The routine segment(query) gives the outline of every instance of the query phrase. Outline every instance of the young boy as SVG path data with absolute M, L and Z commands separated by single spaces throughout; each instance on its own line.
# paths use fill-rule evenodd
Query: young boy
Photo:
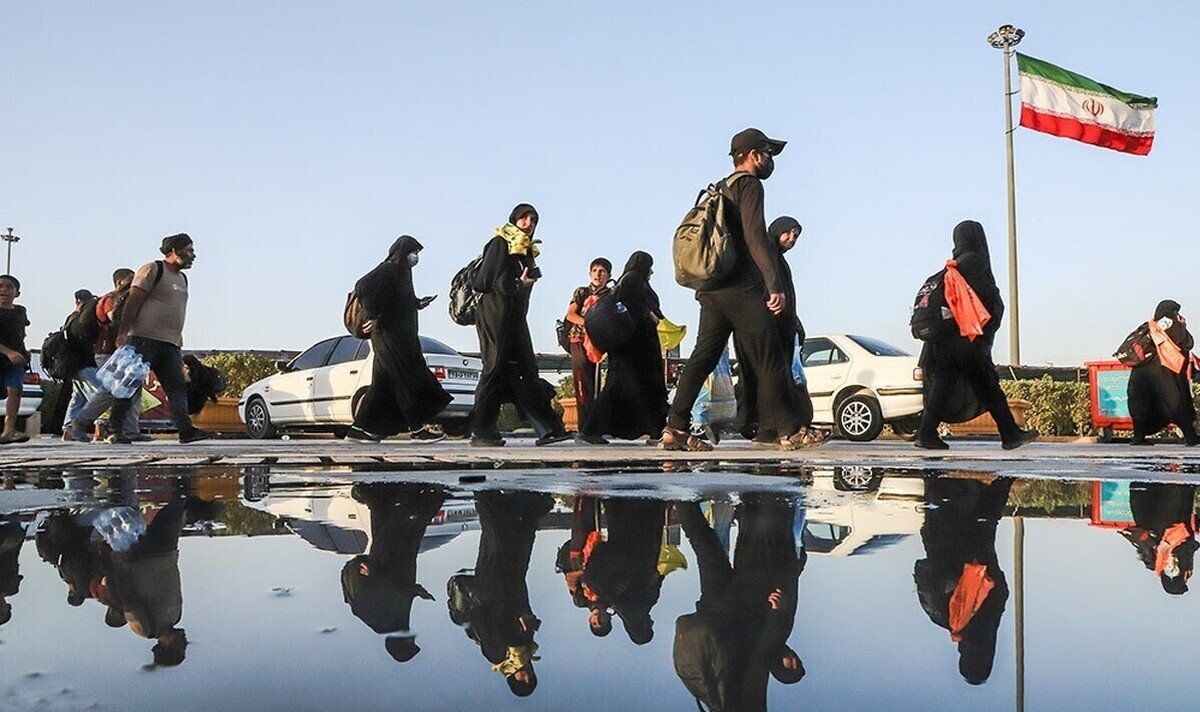
M 0 435 L 0 444 L 25 442 L 30 439 L 28 435 L 16 429 L 25 372 L 28 361 L 28 353 L 25 347 L 26 328 L 29 324 L 25 308 L 13 302 L 20 294 L 20 282 L 12 275 L 0 275 L 0 383 L 6 390 L 6 404 L 3 431 Z

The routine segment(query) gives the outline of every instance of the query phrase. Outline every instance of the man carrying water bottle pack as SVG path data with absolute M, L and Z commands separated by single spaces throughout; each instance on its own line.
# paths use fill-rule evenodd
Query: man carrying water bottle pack
M 182 271 L 191 268 L 196 256 L 192 239 L 184 232 L 163 239 L 160 249 L 164 259 L 145 264 L 136 272 L 116 337 L 116 346 L 129 345 L 149 364 L 163 386 L 181 443 L 189 443 L 214 437 L 212 433 L 196 428 L 189 416 L 181 349 L 188 294 L 188 279 Z M 132 404 L 132 398 L 115 400 L 111 422 L 122 423 Z M 131 442 L 122 432 L 110 437 L 109 442 L 126 443 Z

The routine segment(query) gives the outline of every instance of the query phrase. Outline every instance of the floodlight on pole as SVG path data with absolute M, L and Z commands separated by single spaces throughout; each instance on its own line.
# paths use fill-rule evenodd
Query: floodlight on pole
M 20 237 L 13 234 L 13 228 L 8 226 L 6 234 L 0 234 L 0 239 L 3 239 L 7 244 L 6 274 L 11 274 L 11 253 L 13 244 L 20 241 Z

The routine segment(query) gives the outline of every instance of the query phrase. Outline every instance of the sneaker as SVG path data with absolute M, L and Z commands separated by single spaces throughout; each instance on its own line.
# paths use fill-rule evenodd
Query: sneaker
M 565 431 L 549 433 L 540 437 L 535 440 L 535 446 L 543 446 L 557 443 L 572 439 L 573 435 Z
M 446 438 L 444 432 L 431 429 L 426 426 L 411 432 L 410 437 L 413 440 L 427 442 L 436 442 Z
M 432 444 L 446 439 L 444 432 L 436 432 L 422 427 L 421 429 L 411 432 L 410 437 L 412 440 L 423 444 Z
M 132 444 L 132 440 L 124 435 L 122 434 L 112 434 L 105 438 L 101 441 L 108 444 Z
M 126 434 L 125 437 L 132 442 L 149 442 L 154 440 L 150 435 L 139 432 L 135 433 Z
M 1017 438 L 1015 440 L 1002 443 L 1002 449 L 1009 450 L 1015 449 L 1032 442 L 1038 439 L 1040 433 L 1036 430 L 1026 430 L 1024 431 L 1019 431 Z
M 347 441 L 370 442 L 380 442 L 382 439 L 356 426 L 352 426 L 346 433 L 343 440 Z
M 26 442 L 30 440 L 30 436 L 22 431 L 14 430 L 6 434 L 0 435 L 0 444 L 10 444 Z
M 218 438 L 217 434 L 198 428 L 194 428 L 184 433 L 180 433 L 178 441 L 182 444 L 187 444 L 199 441 Z M 125 441 L 131 441 L 127 436 Z
M 502 447 L 505 445 L 506 441 L 499 437 L 473 436 L 470 440 L 469 446 L 474 447 Z
M 927 437 L 917 435 L 913 442 L 914 446 L 921 449 L 936 450 L 947 450 L 951 448 L 946 442 L 936 435 Z
M 595 445 L 605 445 L 609 444 L 609 441 L 601 435 L 591 435 L 579 433 L 575 438 L 576 443 L 580 444 Z

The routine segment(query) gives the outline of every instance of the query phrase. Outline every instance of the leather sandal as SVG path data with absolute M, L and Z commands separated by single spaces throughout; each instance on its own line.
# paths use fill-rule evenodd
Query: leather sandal
M 824 444 L 833 433 L 810 427 L 802 427 L 789 437 L 781 438 L 779 444 L 780 449 L 784 451 L 791 451 L 818 447 Z
M 677 430 L 668 426 L 663 429 L 661 439 L 659 443 L 659 449 L 669 451 L 707 452 L 713 449 L 712 445 L 684 430 Z

